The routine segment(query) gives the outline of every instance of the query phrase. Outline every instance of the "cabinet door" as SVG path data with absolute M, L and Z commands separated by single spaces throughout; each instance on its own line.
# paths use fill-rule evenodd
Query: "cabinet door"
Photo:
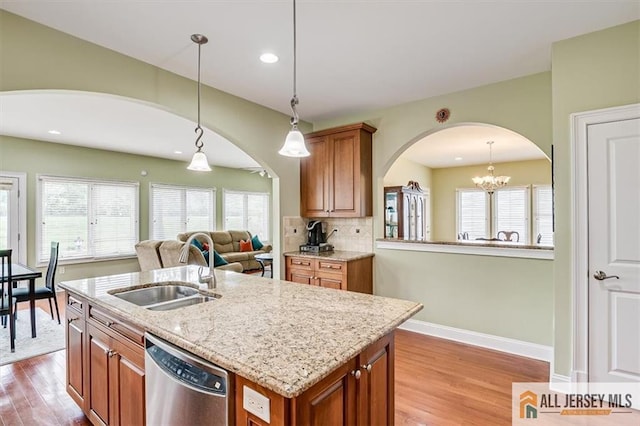
M 114 393 L 116 412 L 115 418 L 117 418 L 116 424 L 126 426 L 143 426 L 145 423 L 145 387 L 144 354 L 143 349 L 139 347 L 139 351 L 135 351 L 118 341 L 113 341 L 114 350 L 112 359 L 114 376 Z
M 328 164 L 329 158 L 329 147 L 327 137 L 317 137 L 306 140 L 306 145 L 311 155 L 300 160 L 300 172 L 301 216 L 306 217 L 329 217 L 329 168 Z
M 329 155 L 331 156 L 331 163 L 329 186 L 332 190 L 329 201 L 330 215 L 334 217 L 357 217 L 361 215 L 360 202 L 360 193 L 361 189 L 359 184 L 360 172 L 360 156 L 359 131 L 350 131 L 328 136 L 330 143 Z
M 393 332 L 373 344 L 360 354 L 359 362 L 362 373 L 360 384 L 360 392 L 358 404 L 358 425 L 384 424 L 393 426 L 394 422 L 394 357 Z
M 81 314 L 72 309 L 66 308 L 67 327 L 66 334 L 66 344 L 67 352 L 66 356 L 67 378 L 67 391 L 69 394 L 80 407 L 84 407 L 84 399 L 85 395 L 84 388 L 84 371 L 83 367 L 84 361 L 85 347 L 84 342 L 85 334 L 84 330 L 85 324 Z
M 327 288 L 331 288 L 340 290 L 341 289 L 346 288 L 344 281 L 342 276 L 340 275 L 321 273 L 317 273 L 316 276 L 317 285 Z
M 297 398 L 295 403 L 296 413 L 295 424 L 314 425 L 354 425 L 356 421 L 356 413 L 357 409 L 356 392 L 357 381 L 355 375 L 357 366 L 354 358 L 332 373 L 327 377 Z
M 89 335 L 89 380 L 90 385 L 89 404 L 89 419 L 94 424 L 111 424 L 110 415 L 112 408 L 110 405 L 110 401 L 111 384 L 109 379 L 110 375 L 110 338 L 106 335 L 93 327 L 89 325 L 88 329 Z

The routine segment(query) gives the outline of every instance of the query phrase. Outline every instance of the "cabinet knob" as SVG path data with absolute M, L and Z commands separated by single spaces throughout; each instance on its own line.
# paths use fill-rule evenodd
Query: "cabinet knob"
M 69 325 L 72 321 L 79 319 L 77 318 L 68 318 L 67 321 Z
M 119 354 L 118 353 L 118 352 L 113 350 L 109 350 L 108 352 L 108 356 L 111 358 Z
M 372 365 L 370 364 L 366 364 L 368 365 L 363 365 L 360 367 L 364 370 L 365 370 L 370 373 L 372 369 Z
M 361 374 L 360 370 L 353 370 L 352 372 L 351 370 L 351 375 L 355 377 L 356 380 L 360 379 L 361 375 Z

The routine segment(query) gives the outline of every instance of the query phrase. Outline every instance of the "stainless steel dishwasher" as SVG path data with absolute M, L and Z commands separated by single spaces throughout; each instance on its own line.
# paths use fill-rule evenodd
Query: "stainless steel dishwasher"
M 233 396 L 226 371 L 155 336 L 145 333 L 146 411 L 146 425 L 228 425 L 230 413 L 229 409 Z

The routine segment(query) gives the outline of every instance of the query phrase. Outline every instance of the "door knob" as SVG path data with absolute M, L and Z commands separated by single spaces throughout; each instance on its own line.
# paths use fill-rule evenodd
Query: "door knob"
M 605 271 L 601 271 L 597 270 L 599 271 L 595 271 L 594 278 L 601 281 L 604 280 L 608 279 L 613 278 L 619 279 L 619 276 L 615 275 L 608 276 Z

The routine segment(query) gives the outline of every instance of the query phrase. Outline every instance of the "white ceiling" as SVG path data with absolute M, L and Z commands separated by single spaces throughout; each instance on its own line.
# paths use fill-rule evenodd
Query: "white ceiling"
M 489 164 L 489 147 L 486 141 L 493 141 L 491 149 L 493 163 L 542 159 L 547 159 L 546 155 L 531 141 L 516 133 L 500 127 L 487 125 L 463 125 L 445 129 L 424 137 L 404 151 L 401 157 L 426 166 L 432 168 L 456 167 L 479 164 Z
M 514 0 L 475 1 L 413 0 L 298 0 L 298 87 L 300 118 L 311 122 L 394 105 L 549 70 L 552 42 L 601 29 L 640 18 L 640 1 Z M 292 2 L 276 0 L 212 0 L 194 1 L 172 0 L 127 1 L 57 0 L 0 0 L 0 8 L 195 80 L 197 76 L 197 46 L 189 39 L 192 33 L 206 34 L 210 42 L 202 47 L 202 79 L 203 83 L 287 114 L 292 93 Z M 90 142 L 109 149 L 142 150 L 142 144 L 131 144 L 131 139 L 140 140 L 150 133 L 155 125 L 140 126 L 142 117 L 127 121 L 111 110 L 104 113 L 122 126 L 111 126 L 112 138 Z M 155 150 L 173 150 L 173 141 L 155 140 L 145 154 L 160 156 Z M 75 113 L 73 123 L 89 120 L 94 110 L 68 105 Z M 267 50 L 280 56 L 280 61 L 270 65 L 259 62 L 258 56 Z M 97 137 L 94 126 L 91 132 L 77 139 Z M 192 122 L 188 127 L 187 134 L 194 132 Z M 115 137 L 119 129 L 123 139 Z M 184 140 L 184 130 L 177 140 Z

